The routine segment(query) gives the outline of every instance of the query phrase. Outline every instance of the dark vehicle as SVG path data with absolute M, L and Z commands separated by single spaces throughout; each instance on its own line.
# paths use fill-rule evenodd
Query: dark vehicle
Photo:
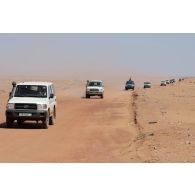
M 171 78 L 170 83 L 174 84 L 172 83 L 175 83 L 175 79 L 172 79 Z
M 151 88 L 151 83 L 149 82 L 144 82 L 144 89 L 149 88 Z
M 128 81 L 127 81 L 125 86 L 125 90 L 131 90 L 129 89 L 134 90 L 135 89 L 135 85 L 134 81 L 130 80 Z

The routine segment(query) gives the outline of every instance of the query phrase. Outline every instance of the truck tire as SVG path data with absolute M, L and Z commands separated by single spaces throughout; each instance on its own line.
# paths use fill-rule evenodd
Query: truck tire
M 90 95 L 86 94 L 86 99 L 90 98 Z
M 6 118 L 6 124 L 7 128 L 12 128 L 13 126 L 13 122 L 15 122 L 11 119 L 7 117 Z
M 44 129 L 48 129 L 49 127 L 49 115 L 47 115 L 45 119 L 44 121 L 43 119 L 43 127 Z
M 56 114 L 56 109 L 54 107 L 54 110 L 53 115 L 49 117 L 49 125 L 54 125 L 55 124 Z
M 104 97 L 103 93 L 101 96 L 101 99 L 105 98 Z
M 52 117 L 49 117 L 49 125 L 54 125 L 55 121 L 54 123 L 54 116 L 50 116 Z

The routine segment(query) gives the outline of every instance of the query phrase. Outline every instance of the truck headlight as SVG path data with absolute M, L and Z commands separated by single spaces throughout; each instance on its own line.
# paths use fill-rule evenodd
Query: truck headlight
M 38 110 L 43 110 L 47 109 L 47 104 L 38 104 L 37 107 Z
M 13 110 L 15 108 L 15 104 L 13 103 L 8 103 L 6 107 L 8 111 L 9 110 Z

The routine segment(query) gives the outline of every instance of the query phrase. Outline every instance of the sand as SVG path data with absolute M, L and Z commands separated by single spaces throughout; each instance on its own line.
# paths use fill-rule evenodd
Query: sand
M 94 162 L 186 162 L 195 162 L 195 135 L 194 131 L 195 123 L 194 117 L 195 109 L 195 105 L 194 101 L 195 95 L 195 79 L 191 78 L 166 87 L 161 87 L 156 85 L 149 89 L 136 88 L 135 92 L 129 91 L 124 91 L 122 82 L 113 85 L 110 81 L 105 84 L 105 97 L 103 100 L 98 98 L 84 99 L 85 82 L 77 80 L 53 80 L 56 87 L 58 105 L 57 110 L 57 118 L 55 126 L 50 126 L 48 130 L 41 129 L 40 125 L 29 123 L 25 123 L 22 127 L 18 127 L 15 123 L 14 128 L 8 129 L 5 126 L 5 109 L 9 91 L 11 87 L 12 78 L 8 79 L 0 79 L 0 162 Z

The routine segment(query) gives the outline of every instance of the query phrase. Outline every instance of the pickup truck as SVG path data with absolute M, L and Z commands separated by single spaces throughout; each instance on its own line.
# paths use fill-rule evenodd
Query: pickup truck
M 54 125 L 54 124 L 56 117 L 56 108 L 57 104 L 56 100 L 55 91 L 53 83 L 47 82 L 25 82 L 17 84 L 14 82 L 12 83 L 13 87 L 12 90 L 9 95 L 9 98 L 6 109 L 6 123 L 8 128 L 12 128 L 14 121 L 17 121 L 18 125 L 22 125 L 24 121 L 37 121 L 37 124 L 40 120 L 41 121 L 44 129 L 48 129 L 49 125 Z
M 92 96 L 100 96 L 103 100 L 104 96 L 104 89 L 103 82 L 99 80 L 89 80 L 91 81 L 87 81 L 86 90 L 86 98 L 90 98 Z

